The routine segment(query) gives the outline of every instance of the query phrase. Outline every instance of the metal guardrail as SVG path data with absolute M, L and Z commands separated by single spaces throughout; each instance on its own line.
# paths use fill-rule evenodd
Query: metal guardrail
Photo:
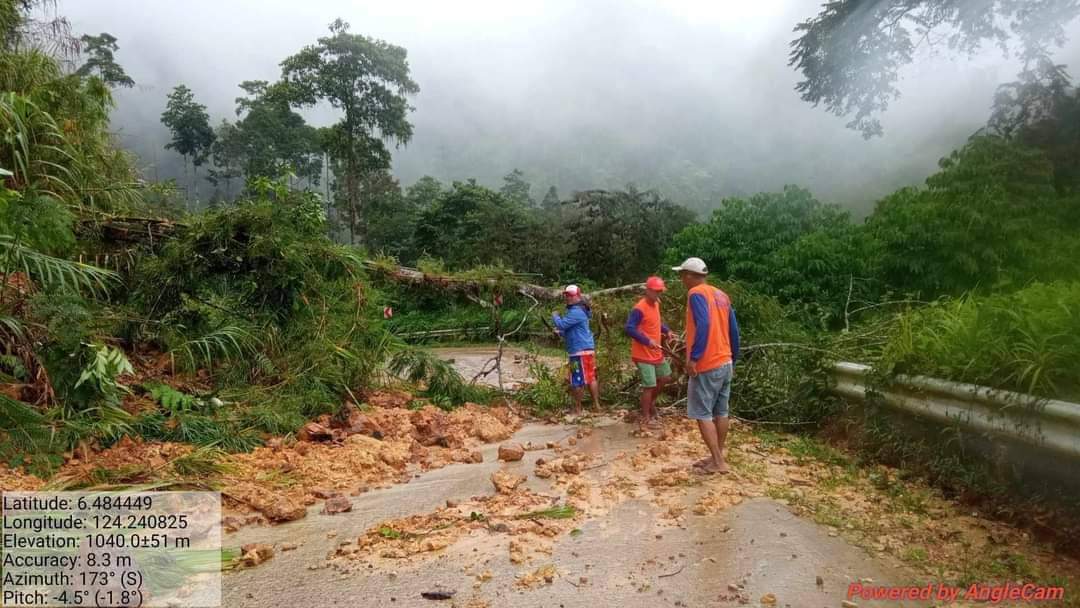
M 959 383 L 921 376 L 899 376 L 883 389 L 868 389 L 890 407 L 924 418 L 957 425 L 966 430 L 1000 436 L 1052 451 L 1074 460 L 1080 460 L 1080 404 L 1040 398 L 1029 395 L 969 384 Z M 833 391 L 840 396 L 858 401 L 866 401 L 871 367 L 855 363 L 841 362 L 834 365 L 833 376 L 836 382 Z

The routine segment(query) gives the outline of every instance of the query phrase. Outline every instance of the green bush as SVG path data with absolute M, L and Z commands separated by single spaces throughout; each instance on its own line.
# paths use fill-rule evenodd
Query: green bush
M 788 185 L 781 193 L 761 193 L 747 199 L 724 199 L 708 223 L 692 225 L 676 234 L 666 255 L 666 261 L 674 265 L 691 256 L 703 258 L 715 279 L 736 281 L 760 293 L 776 297 L 783 303 L 794 304 L 808 310 L 810 319 L 823 316 L 835 323 L 841 316 L 854 279 L 866 278 L 874 273 L 869 244 L 861 228 L 852 222 L 849 214 L 837 206 L 820 203 L 806 189 Z M 855 281 L 853 297 L 869 300 L 873 295 L 872 282 Z

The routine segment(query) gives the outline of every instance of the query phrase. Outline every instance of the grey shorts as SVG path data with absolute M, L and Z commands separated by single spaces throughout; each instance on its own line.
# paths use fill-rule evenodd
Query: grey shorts
M 729 400 L 733 370 L 731 362 L 719 367 L 694 376 L 689 379 L 688 389 L 687 416 L 692 419 L 699 420 L 708 420 L 719 417 L 727 417 L 729 413 Z

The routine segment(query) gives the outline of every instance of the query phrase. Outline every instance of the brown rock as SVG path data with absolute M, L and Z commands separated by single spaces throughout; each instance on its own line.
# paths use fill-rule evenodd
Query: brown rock
M 649 451 L 651 455 L 656 458 L 665 457 L 670 455 L 670 449 L 667 445 L 663 444 L 658 444 L 651 446 Z
M 558 444 L 555 442 L 547 442 L 546 447 L 548 449 L 552 449 L 556 448 Z
M 227 516 L 222 519 L 222 526 L 226 532 L 234 532 L 244 525 L 244 522 L 239 517 L 233 516 Z
M 314 422 L 309 422 L 300 429 L 297 434 L 297 438 L 301 441 L 317 442 L 330 440 L 333 435 L 332 431 L 321 424 Z
M 502 494 L 510 494 L 519 486 L 525 482 L 525 476 L 501 470 L 491 474 L 491 480 L 497 491 Z
M 508 439 L 512 434 L 512 429 L 493 416 L 484 415 L 486 416 L 479 416 L 476 425 L 476 434 L 483 442 L 488 443 Z
M 242 556 L 241 560 L 244 565 L 248 567 L 254 567 L 270 559 L 274 556 L 274 550 L 270 545 L 262 543 L 256 544 L 246 544 L 241 547 Z
M 312 488 L 309 493 L 318 499 L 325 500 L 331 498 L 335 496 L 339 496 L 342 494 L 340 492 L 320 487 Z
M 498 447 L 498 456 L 499 460 L 508 461 L 518 461 L 522 459 L 524 455 L 524 448 L 519 444 L 505 444 Z
M 456 508 L 459 504 L 458 500 L 448 499 L 446 501 L 446 507 L 449 508 Z
M 570 437 L 567 441 L 568 445 L 569 445 L 573 446 L 577 444 L 577 439 L 574 437 Z
M 483 463 L 483 456 L 481 452 L 476 450 L 472 450 L 469 455 L 470 461 L 473 463 Z
M 279 437 L 273 437 L 266 441 L 266 447 L 274 451 L 280 451 L 283 446 L 283 440 Z
M 346 430 L 348 435 L 361 434 L 371 436 L 377 439 L 382 439 L 384 432 L 381 426 L 369 417 L 356 411 L 354 414 L 350 416 L 349 425 Z
M 348 512 L 352 510 L 352 503 L 347 497 L 339 495 L 330 498 L 325 502 L 322 513 L 332 515 L 344 512 Z
M 280 522 L 297 520 L 306 516 L 306 508 L 302 505 L 295 503 L 287 498 L 281 497 L 271 502 L 255 505 L 255 508 L 261 512 L 272 522 Z
M 309 450 L 309 445 L 303 442 L 297 442 L 293 448 L 296 453 L 302 456 L 307 454 Z
M 526 558 L 525 553 L 525 547 L 516 539 L 510 541 L 509 548 L 509 558 L 512 563 L 516 564 L 520 564 L 524 562 Z
M 299 543 L 287 542 L 280 545 L 280 550 L 283 552 L 291 551 L 296 549 L 299 547 Z
M 567 460 L 562 463 L 562 468 L 564 472 L 575 475 L 581 473 L 581 467 L 580 463 L 576 460 Z

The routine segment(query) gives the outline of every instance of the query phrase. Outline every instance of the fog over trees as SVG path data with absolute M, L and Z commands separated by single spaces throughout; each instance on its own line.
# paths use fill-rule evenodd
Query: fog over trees
M 138 153 L 145 173 L 152 178 L 183 177 L 182 157 L 162 149 L 171 137 L 160 121 L 167 93 L 183 82 L 208 109 L 211 125 L 236 118 L 236 98 L 244 95 L 240 82 L 281 78 L 280 62 L 326 32 L 327 23 L 340 16 L 358 32 L 407 48 L 411 74 L 422 90 L 411 99 L 413 135 L 408 145 L 392 151 L 392 172 L 405 186 L 428 174 L 445 182 L 473 178 L 496 189 L 513 169 L 521 169 L 539 199 L 552 185 L 564 196 L 577 190 L 624 187 L 630 182 L 698 210 L 714 208 L 721 197 L 776 190 L 792 182 L 863 214 L 877 198 L 903 185 L 920 183 L 941 159 L 987 122 L 997 85 L 1015 79 L 1021 63 L 989 42 L 972 56 L 949 52 L 946 43 L 932 40 L 914 47 L 915 63 L 898 67 L 900 97 L 880 116 L 884 135 L 869 139 L 844 126 L 849 121 L 802 101 L 794 88 L 802 76 L 787 64 L 794 26 L 820 13 L 819 2 L 784 1 L 706 5 L 693 2 L 557 2 L 528 7 L 510 3 L 361 2 L 348 5 L 322 0 L 303 3 L 242 1 L 147 5 L 135 0 L 100 0 L 63 5 L 76 33 L 110 32 L 119 42 L 115 57 L 137 84 L 114 91 L 118 106 L 111 123 L 126 147 Z M 337 120 L 332 109 L 324 105 L 302 111 L 313 126 L 325 126 Z M 1050 50 L 1062 64 L 1077 53 L 1076 35 L 1063 48 Z

